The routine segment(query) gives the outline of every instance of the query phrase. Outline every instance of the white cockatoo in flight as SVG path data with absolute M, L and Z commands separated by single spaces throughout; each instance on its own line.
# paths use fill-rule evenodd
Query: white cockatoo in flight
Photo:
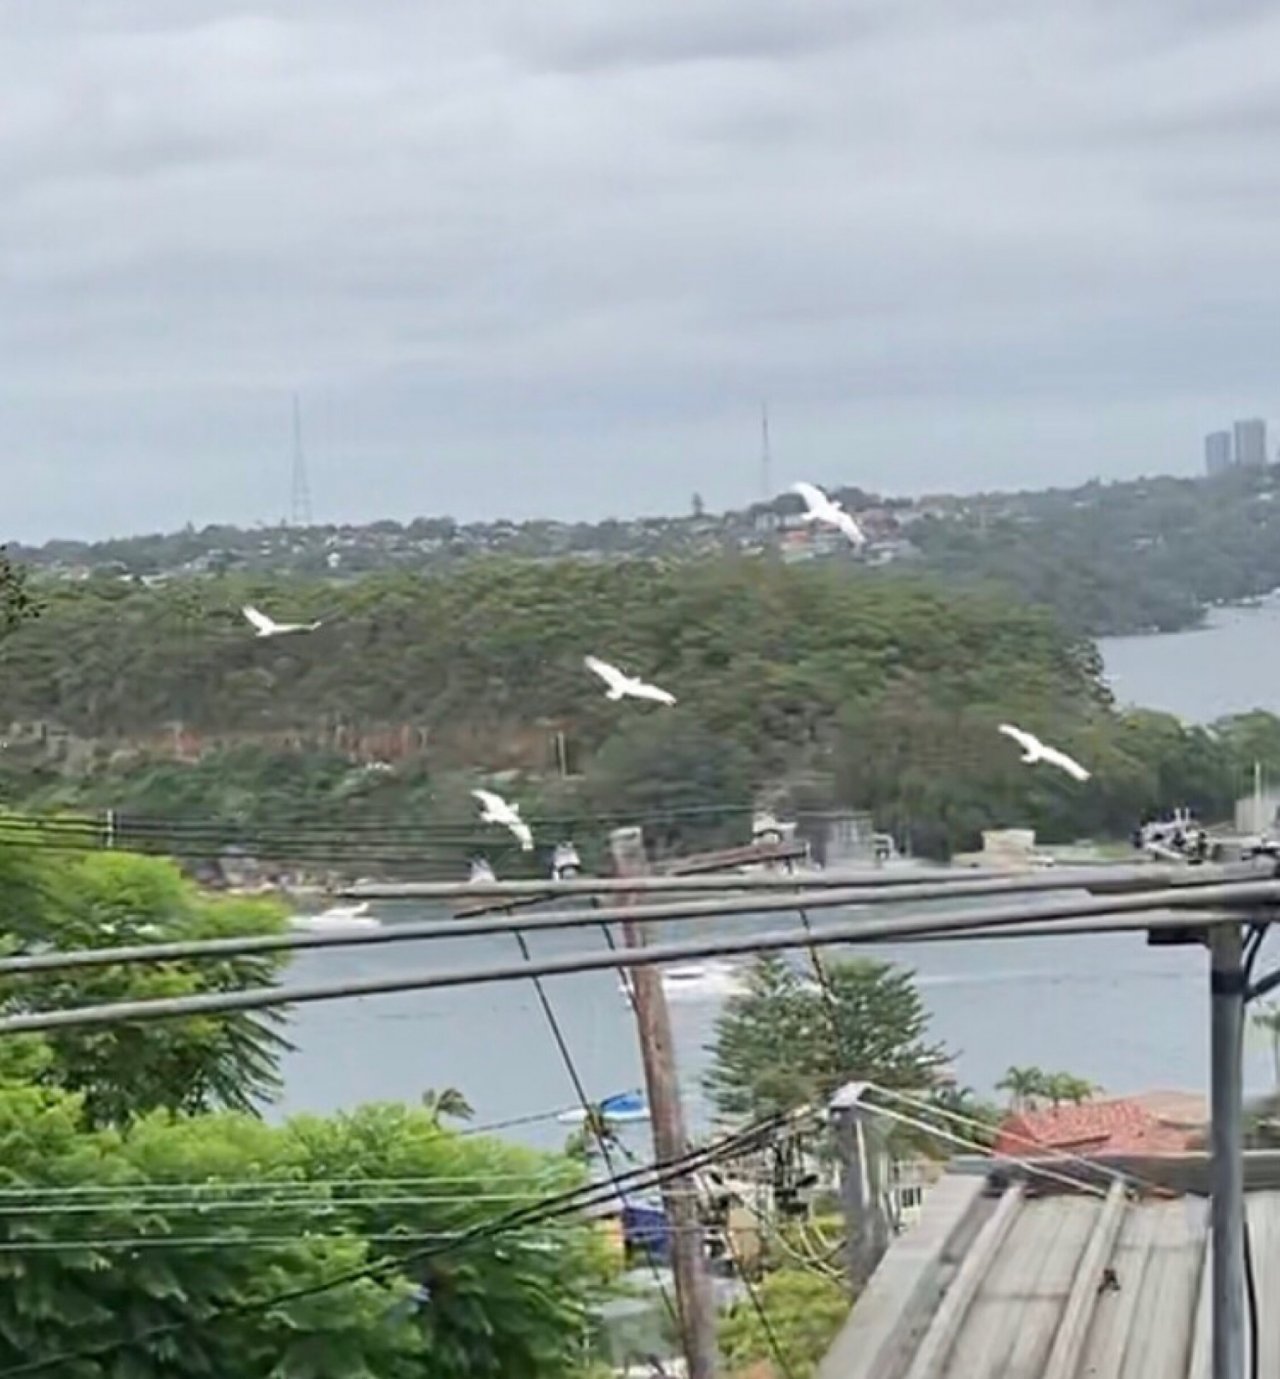
M 634 676 L 628 675 L 617 667 L 592 655 L 585 656 L 586 667 L 603 680 L 608 687 L 606 698 L 616 701 L 628 697 L 653 701 L 669 706 L 676 704 L 676 698 L 668 691 Z
M 806 482 L 798 482 L 792 485 L 793 491 L 800 495 L 806 504 L 804 520 L 823 523 L 839 530 L 857 547 L 863 546 L 867 539 L 853 516 L 836 500 L 831 499 L 822 489 Z
M 1090 780 L 1090 772 L 1073 758 L 1061 751 L 1045 744 L 1033 734 L 1010 724 L 1003 723 L 998 726 L 1000 732 L 1014 741 L 1023 749 L 1022 761 L 1029 764 L 1043 763 L 1057 767 L 1079 781 Z
M 322 625 L 320 621 L 305 624 L 297 623 L 278 623 L 251 604 L 242 608 L 243 615 L 254 628 L 259 638 L 268 638 L 288 634 L 314 631 Z
M 475 789 L 471 792 L 482 806 L 482 821 L 506 827 L 517 838 L 523 851 L 531 851 L 534 846 L 532 834 L 528 825 L 520 817 L 519 806 L 508 802 L 495 793 L 481 789 Z

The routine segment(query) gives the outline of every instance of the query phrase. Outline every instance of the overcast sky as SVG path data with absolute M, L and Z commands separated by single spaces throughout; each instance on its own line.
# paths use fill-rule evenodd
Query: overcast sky
M 903 492 L 1017 486 L 1198 468 L 1202 433 L 1238 414 L 1280 415 L 1280 76 L 1280 10 L 1244 0 L 545 0 L 254 0 L 244 8 L 186 0 L 7 0 L 0 8 L 0 536 L 101 535 L 226 520 L 277 520 L 289 510 L 290 393 L 300 393 L 316 518 L 683 512 L 695 490 L 718 508 L 760 495 L 759 400 L 770 399 L 776 489 L 799 477 Z

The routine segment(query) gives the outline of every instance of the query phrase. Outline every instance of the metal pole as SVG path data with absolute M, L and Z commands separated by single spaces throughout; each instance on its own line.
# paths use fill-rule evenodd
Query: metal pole
M 837 868 L 812 872 L 688 875 L 651 875 L 637 878 L 599 877 L 433 882 L 364 882 L 341 888 L 335 893 L 344 899 L 401 900 L 543 897 L 621 893 L 629 895 L 651 892 L 718 892 L 774 890 L 804 893 L 833 890 L 898 891 L 907 896 L 922 885 L 961 886 L 990 883 L 1000 892 L 1046 889 L 1128 890 L 1180 884 L 1195 885 L 1266 879 L 1274 870 L 1264 861 L 1201 865 L 1190 869 L 1183 860 L 1173 866 L 1153 863 L 1111 864 L 1013 872 L 938 866 L 905 868 L 900 871 Z
M 862 1122 L 858 1112 L 858 1103 L 865 1088 L 864 1082 L 848 1083 L 836 1093 L 831 1102 L 832 1120 L 836 1145 L 841 1163 L 840 1193 L 846 1233 L 846 1263 L 849 1285 L 856 1298 L 875 1268 L 871 1247 L 869 1213 L 870 1197 Z
M 0 1016 L 0 1034 L 214 1014 L 405 991 L 442 989 L 619 968 L 643 968 L 704 957 L 751 954 L 838 944 L 869 945 L 946 932 L 958 939 L 981 941 L 990 937 L 994 929 L 1086 915 L 1132 913 L 1131 927 L 1139 931 L 1160 925 L 1164 911 L 1145 908 L 1147 897 L 1119 896 L 1110 900 L 1077 902 L 1076 906 L 984 910 L 929 918 L 856 922 L 809 930 L 791 929 L 747 935 L 717 936 L 614 952 L 571 953 L 530 964 L 519 963 L 412 972 L 391 971 L 372 977 L 320 983 L 286 985 L 29 1012 Z M 1280 885 L 1234 887 L 1230 899 L 1241 906 L 1280 903 Z M 1206 926 L 1239 924 L 1235 918 L 1206 914 L 1202 922 Z
M 632 918 L 638 922 L 680 922 L 707 917 L 724 917 L 921 901 L 944 901 L 1055 890 L 1060 887 L 1041 884 L 1012 884 L 1006 880 L 979 882 L 956 887 L 919 886 L 903 891 L 871 893 L 835 891 L 805 896 L 735 896 L 720 900 L 693 900 L 647 905 L 634 911 L 618 905 L 499 918 L 411 921 L 368 931 L 302 932 L 25 954 L 0 958 L 0 975 L 122 964 L 248 955 L 254 953 L 373 945 L 557 928 L 580 928 Z M 1150 910 L 1152 928 L 1158 925 L 1156 913 L 1162 905 L 1205 906 L 1280 902 L 1280 882 L 1256 880 L 1198 886 L 1171 884 L 1167 890 L 1111 893 L 1051 904 L 1040 912 L 1027 911 L 1025 921 L 1063 919 L 1062 903 L 1073 917 Z M 985 910 L 951 911 L 954 921 L 938 929 L 937 936 L 986 927 Z M 904 929 L 900 935 L 933 932 L 928 922 L 922 930 Z M 869 934 L 877 921 L 859 921 Z
M 1245 999 L 1242 926 L 1238 924 L 1220 924 L 1211 931 L 1211 1093 L 1212 1121 L 1211 1206 L 1212 1222 L 1212 1379 L 1245 1379 L 1243 1129 L 1242 1049 Z
M 664 1183 L 662 1192 L 688 1379 L 715 1379 L 719 1369 L 715 1302 L 709 1279 L 695 1189 L 691 1178 Z M 638 1029 L 649 1101 L 655 1161 L 661 1164 L 677 1161 L 688 1152 L 668 1007 L 658 969 L 639 966 L 631 975 L 632 1002 Z M 615 829 L 610 839 L 616 867 L 620 876 L 641 875 L 648 869 L 639 828 Z M 632 949 L 645 947 L 644 925 L 625 919 L 623 927 L 625 945 Z

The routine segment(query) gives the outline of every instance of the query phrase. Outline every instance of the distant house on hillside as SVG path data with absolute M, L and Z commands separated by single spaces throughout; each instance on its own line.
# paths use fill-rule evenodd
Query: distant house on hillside
M 1191 1094 L 1163 1091 L 1128 1097 L 1036 1108 L 1011 1114 L 1001 1125 L 993 1151 L 1014 1158 L 1032 1157 L 1038 1147 L 1077 1155 L 1122 1154 L 1160 1155 L 1187 1153 L 1202 1143 L 1208 1116 L 1204 1099 Z

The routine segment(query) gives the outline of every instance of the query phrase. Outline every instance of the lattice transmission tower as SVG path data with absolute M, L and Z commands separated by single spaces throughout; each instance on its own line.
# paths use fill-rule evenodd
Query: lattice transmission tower
M 312 508 L 305 452 L 303 447 L 299 398 L 295 393 L 292 404 L 293 442 L 291 491 L 291 518 L 293 527 L 309 527 L 312 523 Z

